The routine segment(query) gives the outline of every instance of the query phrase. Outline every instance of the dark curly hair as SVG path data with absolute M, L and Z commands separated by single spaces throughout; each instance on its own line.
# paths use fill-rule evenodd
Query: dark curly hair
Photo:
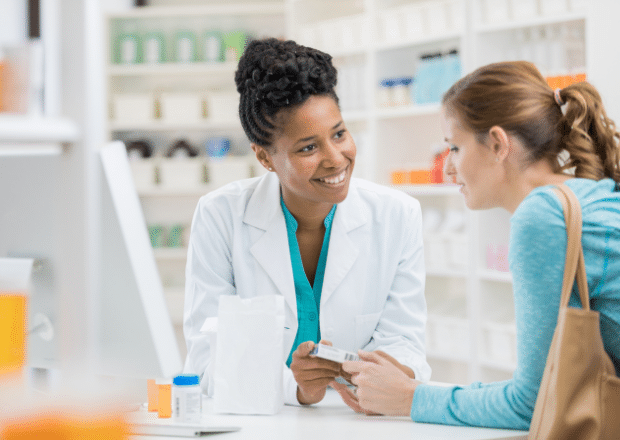
M 241 58 L 235 76 L 237 90 L 240 94 L 239 114 L 243 129 L 251 142 L 264 147 L 271 145 L 273 134 L 276 128 L 274 124 L 278 111 L 303 104 L 311 95 L 329 95 L 338 103 L 338 98 L 335 92 L 337 72 L 333 65 L 331 56 L 318 50 L 300 45 L 293 41 L 284 41 L 272 38 L 251 41 L 247 46 Z

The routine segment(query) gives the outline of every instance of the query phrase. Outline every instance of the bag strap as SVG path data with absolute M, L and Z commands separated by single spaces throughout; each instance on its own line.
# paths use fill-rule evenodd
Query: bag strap
M 581 207 L 579 201 L 571 189 L 566 184 L 559 184 L 554 190 L 558 195 L 563 208 L 567 232 L 567 249 L 560 306 L 567 307 L 569 302 L 573 285 L 576 277 L 579 294 L 583 309 L 590 310 L 589 300 L 589 296 L 583 251 L 581 242 L 582 230 L 582 226 Z

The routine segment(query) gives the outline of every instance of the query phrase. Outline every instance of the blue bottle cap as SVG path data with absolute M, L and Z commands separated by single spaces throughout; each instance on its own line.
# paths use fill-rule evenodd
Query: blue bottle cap
M 199 383 L 199 379 L 198 375 L 187 374 L 183 374 L 175 377 L 174 377 L 173 381 L 173 385 L 180 386 L 185 386 L 198 385 Z

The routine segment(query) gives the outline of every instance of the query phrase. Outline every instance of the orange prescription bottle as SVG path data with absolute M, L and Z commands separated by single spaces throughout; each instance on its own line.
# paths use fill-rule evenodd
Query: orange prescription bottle
M 26 361 L 27 315 L 27 296 L 25 292 L 0 291 L 0 381 L 14 381 L 18 382 L 22 380 L 23 369 Z
M 158 412 L 158 394 L 159 390 L 155 380 L 153 379 L 148 379 L 147 382 L 148 409 L 148 411 L 153 412 Z
M 170 418 L 172 414 L 171 392 L 172 392 L 172 379 L 163 379 L 156 381 L 158 389 L 158 417 L 163 418 Z

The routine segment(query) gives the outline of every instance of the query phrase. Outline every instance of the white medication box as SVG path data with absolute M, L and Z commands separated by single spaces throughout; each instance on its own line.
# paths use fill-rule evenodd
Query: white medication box
M 202 100 L 198 93 L 181 93 L 163 92 L 160 96 L 160 113 L 162 122 L 169 123 L 179 123 L 188 124 L 200 122 L 203 118 Z
M 336 362 L 341 363 L 347 361 L 359 361 L 360 359 L 358 355 L 354 353 L 333 347 L 322 344 L 316 344 L 314 348 L 310 353 L 311 355 Z
M 154 96 L 149 93 L 134 93 L 130 94 L 114 94 L 112 106 L 113 120 L 118 123 L 125 125 L 147 123 L 151 123 L 155 118 Z

